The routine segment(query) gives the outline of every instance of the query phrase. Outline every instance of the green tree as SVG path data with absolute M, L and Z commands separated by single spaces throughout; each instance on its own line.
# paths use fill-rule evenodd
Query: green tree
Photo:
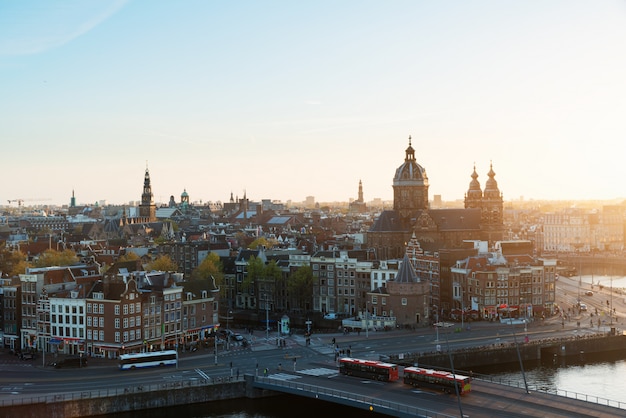
M 219 257 L 217 254 L 212 252 L 208 254 L 198 267 L 193 270 L 192 275 L 192 280 L 209 280 L 212 276 L 215 280 L 216 286 L 221 287 L 223 283 L 224 276 L 223 271 L 223 266 Z
M 313 296 L 313 285 L 314 281 L 312 268 L 307 265 L 298 268 L 291 276 L 288 282 L 287 288 L 291 298 L 295 303 L 296 307 L 305 310 L 310 310 Z
M 264 279 L 265 275 L 265 264 L 262 259 L 257 257 L 251 256 L 248 262 L 247 269 L 247 273 L 242 283 L 242 288 L 247 291 L 254 285 L 254 283 Z
M 157 257 L 154 261 L 148 264 L 148 271 L 152 271 L 176 272 L 179 266 L 167 255 L 163 255 Z

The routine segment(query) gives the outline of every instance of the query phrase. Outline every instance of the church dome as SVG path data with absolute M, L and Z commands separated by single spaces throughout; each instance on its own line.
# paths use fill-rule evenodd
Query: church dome
M 416 162 L 415 155 L 415 151 L 411 145 L 411 138 L 409 135 L 409 145 L 405 152 L 405 160 L 403 164 L 397 168 L 393 181 L 394 185 L 410 184 L 411 185 L 428 185 L 428 178 L 425 169 Z

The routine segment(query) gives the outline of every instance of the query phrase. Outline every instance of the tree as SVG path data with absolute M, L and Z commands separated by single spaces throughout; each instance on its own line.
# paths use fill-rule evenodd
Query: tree
M 136 260 L 140 258 L 135 252 L 129 251 L 119 257 L 118 261 L 123 262 Z
M 147 265 L 149 271 L 155 271 L 176 272 L 178 269 L 178 265 L 167 255 L 158 256 L 153 262 L 152 262 Z
M 191 276 L 193 280 L 213 280 L 210 278 L 214 278 L 216 286 L 221 287 L 223 283 L 224 276 L 223 271 L 223 266 L 219 257 L 217 254 L 212 252 L 208 254 L 198 267 L 194 269 Z
M 278 243 L 278 241 L 274 239 L 269 240 L 265 237 L 259 237 L 253 241 L 249 244 L 248 248 L 253 249 L 258 249 L 259 247 L 272 248 Z
M 67 249 L 62 251 L 58 251 L 53 249 L 48 249 L 41 254 L 34 265 L 37 267 L 62 266 L 67 266 L 75 264 L 79 261 L 78 257 L 74 251 Z
M 0 247 L 0 273 L 7 274 L 12 277 L 25 273 L 26 268 L 30 266 L 27 260 L 27 256 L 20 251 L 7 248 L 3 243 Z
M 254 257 L 252 255 L 248 261 L 247 269 L 247 273 L 242 283 L 242 288 L 247 291 L 253 286 L 255 282 L 263 279 L 265 275 L 265 266 L 264 261 L 260 258 Z
M 311 306 L 310 306 L 313 296 L 313 272 L 311 267 L 307 265 L 298 268 L 291 276 L 288 282 L 288 286 L 287 287 L 290 297 L 294 300 L 297 307 L 304 310 L 310 310 Z

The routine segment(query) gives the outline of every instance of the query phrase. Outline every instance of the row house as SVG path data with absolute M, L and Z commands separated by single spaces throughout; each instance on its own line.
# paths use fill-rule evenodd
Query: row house
M 213 287 L 210 289 L 203 289 L 197 290 L 185 287 L 183 297 L 182 330 L 184 346 L 186 347 L 196 342 L 206 342 L 209 337 L 214 337 L 220 325 L 218 314 L 219 310 L 219 301 L 217 297 L 219 290 L 213 281 Z
M 16 283 L 4 284 L 1 290 L 2 302 L 2 339 L 3 347 L 7 347 L 13 350 L 17 350 L 21 349 L 20 329 L 21 329 L 21 285 Z
M 378 288 L 385 287 L 387 281 L 394 279 L 398 272 L 398 268 L 399 260 L 383 260 L 373 266 L 371 270 L 371 280 L 369 288 L 370 291 Z
M 90 287 L 92 283 L 101 278 L 98 264 L 79 264 L 70 266 L 58 266 L 38 268 L 28 268 L 25 274 L 19 275 L 21 286 L 20 322 L 19 326 L 20 340 L 20 350 L 38 350 L 51 351 L 50 342 L 52 337 L 49 319 L 50 313 L 48 296 L 60 291 L 67 292 L 82 290 Z
M 556 311 L 555 300 L 556 259 L 534 259 L 529 256 L 517 256 L 508 260 L 501 255 L 497 254 L 481 255 L 458 261 L 456 265 L 451 268 L 453 280 L 453 296 L 455 304 L 452 313 L 458 316 L 470 314 L 482 319 L 493 319 L 511 317 L 520 317 L 531 318 L 535 316 L 551 315 Z
M 61 268 L 49 268 L 30 272 L 20 277 L 19 285 L 3 285 L 3 337 L 6 345 L 17 350 L 35 349 L 46 352 L 116 358 L 122 353 L 173 348 L 180 344 L 203 339 L 219 327 L 217 289 L 214 282 L 208 285 L 199 281 L 187 284 L 182 281 L 182 275 L 159 272 L 129 272 L 123 268 L 112 267 L 104 278 L 97 275 L 90 275 L 88 266 L 73 272 L 77 266 Z

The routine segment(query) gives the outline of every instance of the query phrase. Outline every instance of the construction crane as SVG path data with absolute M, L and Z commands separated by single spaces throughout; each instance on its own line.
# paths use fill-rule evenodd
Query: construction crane
M 45 201 L 52 200 L 49 198 L 38 198 L 34 199 L 30 198 L 23 198 L 19 199 L 9 199 L 8 202 L 10 204 L 17 201 L 18 207 L 21 207 L 24 202 L 30 202 Z

